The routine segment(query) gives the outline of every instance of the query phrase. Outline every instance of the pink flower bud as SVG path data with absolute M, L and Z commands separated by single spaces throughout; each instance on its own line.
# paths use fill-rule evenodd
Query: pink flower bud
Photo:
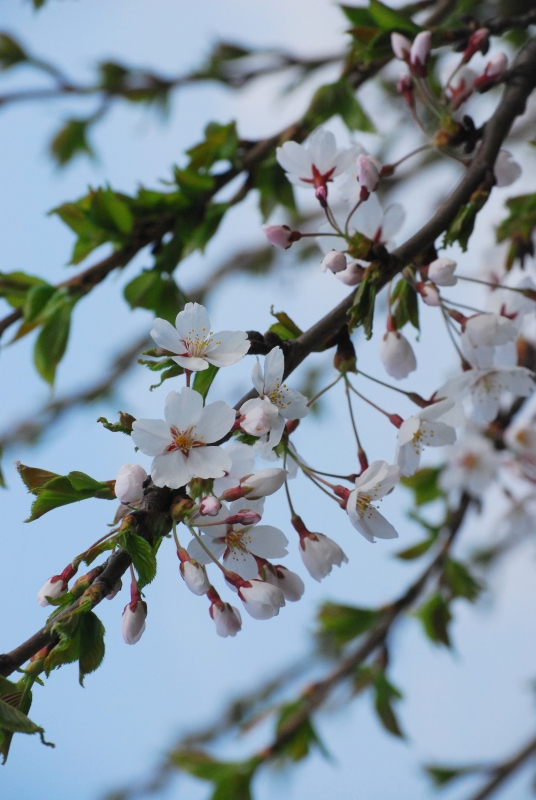
M 484 73 L 475 79 L 474 84 L 475 89 L 482 91 L 488 89 L 500 79 L 506 70 L 508 65 L 508 60 L 506 54 L 499 52 L 494 55 L 487 64 L 485 68 Z
M 398 380 L 406 378 L 408 374 L 416 369 L 417 364 L 413 350 L 409 342 L 402 334 L 397 331 L 387 331 L 383 338 L 379 351 L 380 358 L 388 374 Z
M 119 470 L 116 477 L 114 490 L 116 495 L 122 504 L 128 504 L 140 501 L 143 496 L 143 484 L 147 477 L 146 471 L 139 464 L 125 464 Z
M 200 504 L 199 513 L 203 516 L 216 516 L 221 508 L 221 503 L 216 496 L 210 495 L 203 498 Z
M 135 603 L 130 603 L 125 606 L 122 618 L 122 633 L 125 643 L 132 645 L 139 641 L 146 627 L 147 605 L 144 601 L 140 600 Z
M 463 63 L 467 63 L 478 50 L 484 54 L 489 50 L 489 39 L 490 31 L 486 28 L 480 28 L 469 36 L 468 44 L 464 52 L 463 59 Z
M 282 486 L 285 481 L 288 474 L 288 470 L 277 468 L 267 468 L 259 471 L 241 479 L 240 486 L 225 491 L 222 496 L 224 500 L 231 501 L 242 498 L 247 495 L 249 499 L 256 499 L 273 494 Z
M 207 593 L 210 588 L 210 582 L 208 579 L 205 568 L 192 558 L 188 560 L 181 561 L 180 566 L 181 575 L 190 591 L 196 595 L 201 596 Z
M 301 233 L 298 231 L 293 231 L 286 225 L 263 225 L 262 229 L 269 243 L 281 249 L 289 249 L 295 241 L 298 241 L 301 237 Z
M 379 184 L 382 166 L 378 160 L 372 156 L 368 155 L 360 154 L 357 159 L 358 175 L 358 180 L 362 188 L 367 189 L 367 195 L 375 191 Z
M 55 575 L 48 580 L 38 592 L 36 598 L 38 603 L 41 607 L 45 607 L 49 605 L 48 597 L 56 599 L 65 593 L 68 588 L 67 582 L 62 579 L 61 575 Z
M 332 571 L 333 565 L 340 567 L 342 563 L 348 563 L 348 558 L 338 544 L 328 537 L 320 533 L 311 533 L 307 536 L 300 537 L 300 555 L 306 568 L 313 579 L 320 581 Z
M 441 302 L 440 299 L 440 295 L 437 289 L 431 284 L 426 284 L 422 283 L 418 284 L 417 288 L 422 298 L 424 303 L 430 306 L 439 306 Z
M 454 274 L 457 264 L 454 260 L 446 257 L 442 257 L 435 260 L 429 265 L 428 272 L 428 278 L 434 283 L 440 286 L 454 286 L 457 282 L 457 278 Z
M 279 614 L 279 609 L 285 605 L 285 599 L 282 591 L 277 587 L 264 581 L 256 579 L 247 581 L 243 581 L 238 590 L 239 597 L 243 601 L 245 610 L 255 619 L 262 620 L 269 619 Z
M 406 62 L 409 61 L 410 52 L 412 46 L 410 41 L 404 36 L 394 31 L 391 35 L 391 46 L 395 57 Z
M 324 257 L 321 263 L 321 268 L 324 272 L 328 269 L 334 273 L 338 273 L 346 269 L 347 263 L 345 255 L 337 250 L 333 249 Z
M 209 610 L 210 615 L 214 621 L 217 634 L 222 637 L 234 637 L 241 629 L 242 625 L 242 621 L 240 613 L 238 609 L 230 604 L 221 602 L 212 604 Z
M 264 569 L 264 577 L 265 581 L 278 587 L 283 593 L 285 600 L 292 602 L 300 600 L 305 590 L 305 586 L 300 576 L 281 565 L 272 565 L 267 562 Z
M 350 261 L 344 271 L 336 273 L 336 278 L 346 285 L 352 286 L 356 285 L 362 281 L 366 270 L 356 261 Z
M 279 411 L 277 407 L 267 399 L 255 398 L 244 403 L 240 409 L 241 416 L 240 421 L 240 427 L 248 434 L 259 437 L 271 431 L 279 417 Z
M 411 46 L 410 55 L 410 64 L 415 75 L 422 78 L 426 76 L 427 72 L 427 64 L 430 56 L 431 46 L 431 33 L 428 31 L 423 31 L 417 35 Z
M 261 515 L 256 512 L 246 509 L 226 518 L 225 524 L 232 525 L 237 525 L 252 526 L 258 523 L 262 519 Z

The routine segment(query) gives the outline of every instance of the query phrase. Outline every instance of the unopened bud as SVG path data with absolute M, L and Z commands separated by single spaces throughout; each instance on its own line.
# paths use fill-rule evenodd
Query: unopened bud
M 401 75 L 397 83 L 397 91 L 402 94 L 407 104 L 410 108 L 414 108 L 415 104 L 414 91 L 414 85 L 412 79 L 406 75 Z
M 262 229 L 269 243 L 281 249 L 289 249 L 295 241 L 298 241 L 301 237 L 301 233 L 298 231 L 293 231 L 286 225 L 263 225 Z
M 374 192 L 377 188 L 379 184 L 381 175 L 382 165 L 375 157 L 368 155 L 360 154 L 357 159 L 358 179 L 361 186 L 367 193 L 366 197 L 360 198 L 363 200 L 368 198 L 368 194 Z
M 244 510 L 228 517 L 224 520 L 222 524 L 233 525 L 238 525 L 253 526 L 261 520 L 261 515 L 256 512 L 248 510 Z
M 418 77 L 422 78 L 426 77 L 427 71 L 427 64 L 430 56 L 431 48 L 431 33 L 428 31 L 421 31 L 416 37 L 411 47 L 410 54 L 410 63 L 413 73 Z
M 203 498 L 200 503 L 199 512 L 201 516 L 216 516 L 221 508 L 221 503 L 216 496 L 210 495 Z
M 345 269 L 346 269 L 347 263 L 345 255 L 337 250 L 333 249 L 324 257 L 321 263 L 321 268 L 324 272 L 328 269 L 334 273 L 337 273 Z
M 481 28 L 472 33 L 468 40 L 468 44 L 464 52 L 462 60 L 466 64 L 478 50 L 484 55 L 486 54 L 489 48 L 489 39 L 490 31 L 486 28 Z
M 259 471 L 241 479 L 240 486 L 225 491 L 222 496 L 224 500 L 232 501 L 243 497 L 247 495 L 249 499 L 256 499 L 273 494 L 282 486 L 285 481 L 288 474 L 288 470 L 277 468 L 267 468 Z
M 498 82 L 506 70 L 508 65 L 508 60 L 506 54 L 502 52 L 499 52 L 492 57 L 485 67 L 484 73 L 476 78 L 474 82 L 474 88 L 481 92 L 485 91 L 490 88 Z
M 404 36 L 394 31 L 391 35 L 391 47 L 396 58 L 408 62 L 412 45 L 410 41 Z

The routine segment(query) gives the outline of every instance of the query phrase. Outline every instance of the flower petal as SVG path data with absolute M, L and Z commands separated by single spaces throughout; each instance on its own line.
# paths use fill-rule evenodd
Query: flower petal
M 179 488 L 187 484 L 193 476 L 189 468 L 188 461 L 181 451 L 172 451 L 157 456 L 153 459 L 151 471 L 151 477 L 156 486 L 162 487 L 166 486 L 173 489 Z
M 241 360 L 248 351 L 250 347 L 250 343 L 245 332 L 241 331 L 224 331 L 214 334 L 213 340 L 206 350 L 204 356 L 209 362 L 218 367 L 222 367 L 234 364 Z
M 286 172 L 293 173 L 302 178 L 309 178 L 312 176 L 311 161 L 311 156 L 305 147 L 293 141 L 288 141 L 276 149 L 276 156 L 277 160 L 281 166 Z
M 193 433 L 196 438 L 206 444 L 218 441 L 226 435 L 230 430 L 235 422 L 236 416 L 235 410 L 231 408 L 223 401 L 217 401 L 202 408 Z M 231 467 L 231 459 L 227 456 L 229 460 L 229 470 Z
M 209 446 L 205 447 L 194 448 L 189 451 L 188 462 L 192 477 L 209 478 L 221 478 L 231 467 L 231 459 L 220 446 Z
M 210 320 L 205 307 L 197 303 L 187 303 L 182 311 L 177 314 L 176 321 L 176 327 L 179 335 L 183 340 L 193 338 L 197 335 L 202 339 L 208 339 L 210 332 Z
M 229 547 L 227 552 L 223 560 L 224 565 L 229 569 L 239 574 L 242 578 L 247 579 L 256 578 L 258 574 L 258 568 L 256 560 L 250 553 L 238 548 Z
M 174 353 L 181 353 L 185 351 L 185 348 L 181 342 L 176 328 L 168 321 L 157 317 L 153 322 L 153 326 L 150 335 L 158 346 Z
M 171 442 L 171 436 L 169 426 L 164 420 L 148 419 L 138 419 L 133 423 L 132 432 L 132 438 L 136 446 L 145 454 L 151 456 L 155 456 L 164 452 L 167 447 Z
M 172 358 L 177 364 L 185 369 L 189 370 L 193 372 L 202 371 L 208 368 L 209 364 L 204 358 L 197 357 L 183 356 L 176 356 Z
M 195 538 L 190 541 L 187 549 L 190 556 L 196 560 L 201 564 L 210 564 L 214 562 Z M 217 560 L 222 557 L 226 549 L 225 543 L 218 539 L 212 539 L 206 536 L 201 535 L 200 537 L 204 544 Z
M 288 554 L 286 547 L 288 540 L 282 531 L 275 527 L 268 525 L 258 525 L 248 531 L 250 540 L 249 545 L 249 550 L 256 555 L 265 558 L 280 558 Z
M 284 356 L 281 347 L 275 347 L 266 355 L 264 363 L 264 393 L 269 394 L 280 385 L 283 379 L 284 367 Z
M 188 387 L 183 387 L 180 394 L 178 392 L 172 391 L 167 395 L 165 403 L 165 419 L 169 426 L 174 426 L 180 431 L 185 431 L 197 423 L 201 416 L 203 409 L 203 399 L 201 394 Z

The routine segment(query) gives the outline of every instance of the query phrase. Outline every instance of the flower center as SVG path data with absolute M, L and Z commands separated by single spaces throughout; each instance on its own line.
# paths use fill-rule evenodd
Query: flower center
M 184 431 L 180 431 L 175 427 L 170 427 L 170 432 L 172 441 L 165 450 L 169 452 L 180 450 L 183 454 L 187 456 L 190 449 L 197 447 L 204 446 L 205 444 L 202 440 L 202 435 L 199 440 L 194 438 L 194 426 Z
M 212 330 L 207 333 L 205 328 L 202 328 L 200 333 L 193 329 L 182 339 L 182 341 L 187 351 L 186 357 L 202 357 L 204 353 L 213 341 L 213 334 Z M 221 342 L 217 340 L 216 344 L 221 344 Z
M 287 388 L 286 384 L 281 385 L 279 380 L 277 380 L 274 388 L 267 396 L 271 402 L 278 406 L 279 408 L 283 408 L 287 407 L 292 404 L 290 400 L 284 400 L 284 392 Z
M 300 178 L 306 183 L 313 184 L 316 189 L 320 187 L 325 187 L 327 183 L 332 181 L 332 175 L 335 170 L 335 166 L 322 175 L 315 165 L 313 163 L 312 168 L 312 178 Z

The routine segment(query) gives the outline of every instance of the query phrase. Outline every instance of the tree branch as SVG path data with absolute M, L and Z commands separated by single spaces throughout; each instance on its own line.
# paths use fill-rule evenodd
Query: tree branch
M 488 782 L 479 790 L 468 799 L 471 800 L 486 800 L 490 797 L 520 768 L 532 757 L 536 756 L 536 736 L 529 740 L 529 742 L 516 753 L 505 761 L 497 765 L 491 769 L 492 776 Z

